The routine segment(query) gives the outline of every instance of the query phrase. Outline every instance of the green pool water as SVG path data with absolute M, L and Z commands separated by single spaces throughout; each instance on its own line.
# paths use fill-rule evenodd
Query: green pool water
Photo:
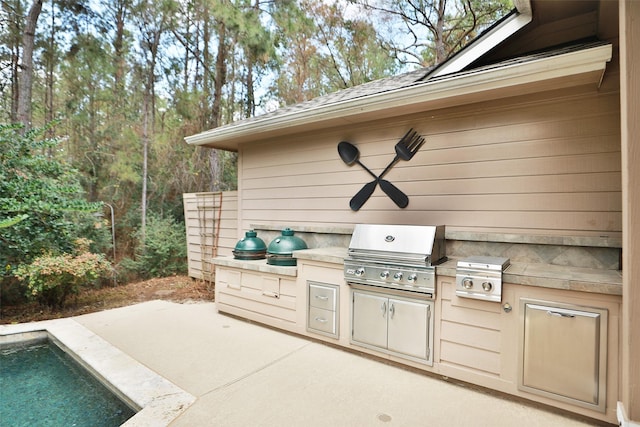
M 74 426 L 101 427 L 119 426 L 136 413 L 68 355 L 47 339 L 32 343 L 0 347 L 0 427 L 41 426 L 59 426 L 70 427 Z

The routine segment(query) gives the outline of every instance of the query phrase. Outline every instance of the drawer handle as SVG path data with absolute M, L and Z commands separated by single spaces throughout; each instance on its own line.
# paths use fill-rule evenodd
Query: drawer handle
M 328 319 L 316 317 L 314 320 L 320 323 L 327 323 L 328 321 Z
M 548 315 L 556 317 L 573 318 L 576 316 L 568 313 L 565 313 L 549 310 L 547 311 L 547 315 Z
M 326 296 L 320 295 L 316 295 L 315 298 L 323 301 L 327 301 L 329 298 Z
M 279 298 L 279 294 L 274 292 L 271 292 L 263 291 L 262 294 L 264 296 L 270 297 L 278 299 Z

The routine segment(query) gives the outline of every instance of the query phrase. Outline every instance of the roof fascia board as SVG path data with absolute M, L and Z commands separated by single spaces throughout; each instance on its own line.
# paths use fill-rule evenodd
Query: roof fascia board
M 416 104 L 424 105 L 450 98 L 509 88 L 520 85 L 536 83 L 552 79 L 604 70 L 612 55 L 612 46 L 607 44 L 551 57 L 547 57 L 527 62 L 512 64 L 498 68 L 489 68 L 424 82 L 390 91 L 300 111 L 294 111 L 278 116 L 255 120 L 221 127 L 185 138 L 186 142 L 193 145 L 206 145 L 218 148 L 237 150 L 238 143 L 247 141 L 251 136 L 264 135 L 275 132 L 331 121 L 355 122 L 358 116 L 374 112 L 381 112 L 401 106 L 406 108 Z
M 472 42 L 468 47 L 452 57 L 437 68 L 425 78 L 432 78 L 462 71 L 466 67 L 485 54 L 532 21 L 532 11 L 530 0 L 514 0 L 514 6 L 518 12 L 507 19 L 500 25 L 488 31 Z

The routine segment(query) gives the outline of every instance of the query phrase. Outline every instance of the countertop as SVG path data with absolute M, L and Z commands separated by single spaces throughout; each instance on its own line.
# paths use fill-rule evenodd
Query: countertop
M 512 263 L 505 271 L 503 277 L 503 283 L 539 287 L 614 295 L 622 295 L 622 272 L 617 270 L 591 269 L 547 264 L 525 263 Z M 213 264 L 282 275 L 291 276 L 297 276 L 297 267 L 274 266 L 266 264 L 266 260 L 246 261 L 225 257 L 218 257 L 213 260 Z M 337 264 L 341 269 L 344 260 L 347 256 L 347 248 L 339 247 L 325 247 L 296 251 L 292 254 L 299 262 L 310 261 Z M 449 259 L 445 262 L 436 266 L 436 274 L 444 276 L 455 277 L 457 259 Z
M 297 277 L 297 266 L 276 266 L 268 264 L 267 263 L 266 259 L 256 260 L 240 260 L 230 257 L 219 256 L 211 260 L 214 265 L 230 267 L 240 269 L 274 274 L 282 276 L 288 276 Z
M 528 263 L 511 263 L 503 274 L 503 283 L 539 287 L 614 295 L 622 295 L 622 272 L 617 270 L 593 269 L 548 264 Z M 451 259 L 436 267 L 436 273 L 440 275 L 455 277 L 457 259 Z

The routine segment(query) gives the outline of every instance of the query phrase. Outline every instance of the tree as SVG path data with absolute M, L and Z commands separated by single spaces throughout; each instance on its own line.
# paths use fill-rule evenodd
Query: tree
M 31 106 L 32 96 L 33 64 L 33 55 L 37 22 L 42 9 L 43 0 L 34 0 L 28 14 L 24 29 L 22 44 L 22 59 L 20 67 L 17 104 L 17 121 L 24 125 L 24 131 L 30 130 L 32 123 L 32 110 Z
M 2 79 L 0 85 L 0 93 L 2 93 L 3 109 L 3 119 L 13 123 L 17 121 L 18 87 L 19 62 L 20 58 L 24 23 L 22 18 L 24 14 L 21 0 L 7 0 L 0 2 L 1 11 L 0 24 L 0 78 Z
M 386 23 L 385 46 L 401 64 L 416 64 L 422 66 L 429 66 L 441 63 L 471 40 L 484 27 L 491 24 L 512 8 L 510 0 L 415 0 L 408 2 L 389 0 L 349 0 L 375 14 L 374 24 L 378 24 L 380 33 Z M 400 31 L 395 27 L 399 22 L 403 25 L 404 31 Z
M 325 94 L 357 85 L 393 74 L 398 69 L 394 60 L 383 48 L 373 26 L 361 16 L 349 18 L 343 4 L 339 2 L 329 3 L 303 0 L 298 3 L 294 2 L 285 2 L 275 10 L 274 17 L 278 30 L 278 39 L 281 57 L 281 67 L 277 83 L 277 92 L 283 104 L 298 103 Z
M 141 0 L 136 6 L 138 28 L 140 32 L 140 45 L 143 61 L 139 64 L 139 68 L 143 83 L 143 94 L 142 131 L 141 135 L 143 152 L 142 177 L 141 212 L 141 241 L 144 246 L 147 211 L 148 158 L 149 145 L 153 137 L 155 119 L 156 79 L 156 69 L 158 58 L 160 42 L 165 31 L 169 13 L 173 5 L 169 0 L 158 3 L 146 0 Z

